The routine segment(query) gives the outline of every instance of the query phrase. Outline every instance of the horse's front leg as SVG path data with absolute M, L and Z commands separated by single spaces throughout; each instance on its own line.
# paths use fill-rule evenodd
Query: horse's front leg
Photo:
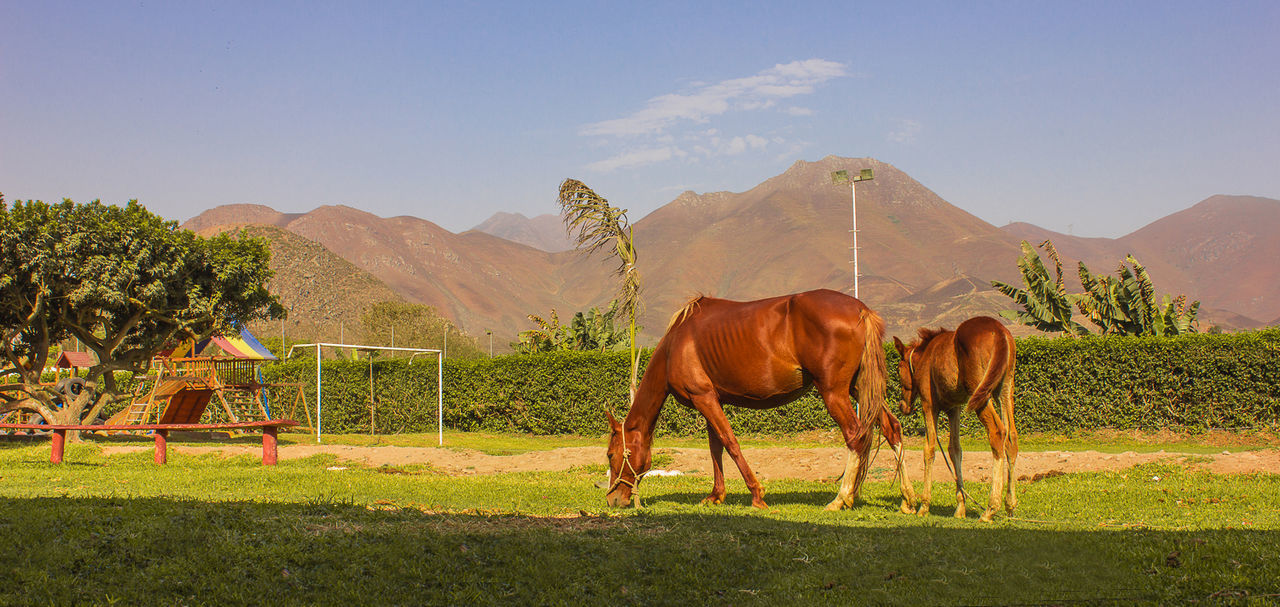
M 694 397 L 691 399 L 695 407 L 707 420 L 709 433 L 714 433 L 737 466 L 752 496 L 752 505 L 757 508 L 768 508 L 763 498 L 765 492 L 762 485 L 756 478 L 742 453 L 740 446 L 730 426 L 717 397 L 713 394 Z M 722 473 L 718 486 L 722 494 L 724 493 Z M 713 457 L 714 466 L 719 458 Z
M 714 478 L 712 491 L 701 503 L 706 504 L 719 504 L 723 503 L 726 492 L 722 461 L 724 445 L 712 424 L 708 421 L 707 428 Z
M 915 497 L 909 480 L 906 475 L 904 458 L 902 448 L 902 434 L 901 425 L 897 418 L 887 408 L 881 410 L 880 423 L 880 431 L 889 443 L 893 450 L 896 461 L 896 475 L 899 481 L 902 500 L 900 507 L 900 511 L 905 514 L 913 514 L 915 510 Z
M 960 419 L 962 411 L 961 407 L 952 407 L 947 411 L 949 426 L 949 442 L 948 449 L 951 459 L 955 481 L 955 486 L 957 505 L 955 518 L 966 518 L 966 505 L 962 467 L 962 451 L 960 441 Z
M 917 512 L 918 516 L 925 516 L 929 513 L 931 501 L 932 479 L 932 472 L 937 442 L 937 412 L 928 401 L 924 401 L 921 408 L 926 430 L 926 434 L 923 449 L 923 476 L 924 482 L 919 499 L 919 506 Z

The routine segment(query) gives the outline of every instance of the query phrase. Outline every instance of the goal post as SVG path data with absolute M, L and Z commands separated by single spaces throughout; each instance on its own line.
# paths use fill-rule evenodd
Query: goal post
M 316 358 L 316 431 L 317 444 L 321 442 L 322 434 L 322 418 L 321 349 L 325 347 L 348 348 L 360 350 L 406 352 L 412 353 L 408 364 L 412 364 L 414 357 L 423 354 L 435 354 L 437 359 L 437 408 L 438 442 L 443 446 L 443 351 L 436 349 L 410 348 L 386 346 L 372 346 L 352 344 L 332 343 L 294 344 L 285 358 L 290 358 L 296 348 L 315 348 Z

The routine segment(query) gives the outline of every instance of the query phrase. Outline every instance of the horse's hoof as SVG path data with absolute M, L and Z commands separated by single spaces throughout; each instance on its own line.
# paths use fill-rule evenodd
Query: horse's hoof
M 983 522 L 989 523 L 993 520 L 995 509 L 989 509 L 980 516 L 980 520 Z
M 710 495 L 702 500 L 701 504 L 706 505 L 718 505 L 723 504 L 723 496 Z
M 920 517 L 924 517 L 929 514 L 929 510 L 928 506 L 923 506 L 923 505 L 916 510 L 916 515 Z
M 766 503 L 761 499 L 753 499 L 752 506 L 758 509 L 767 509 L 768 507 Z
M 900 512 L 904 514 L 912 514 L 916 513 L 916 509 L 910 505 L 904 502 L 900 507 Z
M 824 510 L 831 511 L 838 511 L 843 509 L 849 506 L 841 497 L 837 497 L 826 506 Z
M 954 517 L 958 519 L 962 519 L 966 518 L 966 510 L 963 508 L 958 508 L 955 512 Z

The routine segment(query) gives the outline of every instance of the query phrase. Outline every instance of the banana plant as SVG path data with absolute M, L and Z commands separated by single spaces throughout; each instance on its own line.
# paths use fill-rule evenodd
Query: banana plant
M 1066 293 L 1060 257 L 1051 242 L 1047 240 L 1040 244 L 1055 264 L 1055 276 L 1051 277 L 1047 268 L 1034 248 L 1025 239 L 1021 244 L 1022 255 L 1017 261 L 1026 289 L 999 281 L 992 281 L 992 286 L 1021 306 L 1023 310 L 1007 310 L 1000 313 L 1003 317 L 1045 332 L 1081 336 L 1089 333 L 1088 329 L 1072 319 L 1074 306 L 1083 296 Z
M 1117 268 L 1117 277 L 1093 275 L 1083 262 L 1079 263 L 1079 273 L 1086 295 L 1077 301 L 1078 310 L 1102 330 L 1102 334 L 1172 336 L 1196 331 L 1195 323 L 1200 302 L 1196 301 L 1187 306 L 1185 294 L 1171 299 L 1167 294 L 1160 305 L 1156 303 L 1154 285 L 1145 267 L 1131 254 Z

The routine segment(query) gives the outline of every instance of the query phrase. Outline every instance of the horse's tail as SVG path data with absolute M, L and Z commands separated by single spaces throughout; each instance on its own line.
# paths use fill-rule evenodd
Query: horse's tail
M 864 347 L 855 386 L 857 393 L 858 409 L 861 433 L 867 434 L 877 427 L 881 413 L 885 406 L 886 362 L 883 343 L 884 337 L 884 324 L 882 319 L 877 313 L 865 307 L 861 313 L 864 330 Z M 871 445 L 869 439 L 866 444 Z
M 986 373 L 979 385 L 972 393 L 966 409 L 971 412 L 978 411 L 989 402 L 995 389 L 1001 386 L 1011 369 L 1010 361 L 1013 354 L 1009 340 L 1001 333 L 995 333 L 996 339 Z M 1002 416 L 1011 412 L 997 411 L 997 414 Z

